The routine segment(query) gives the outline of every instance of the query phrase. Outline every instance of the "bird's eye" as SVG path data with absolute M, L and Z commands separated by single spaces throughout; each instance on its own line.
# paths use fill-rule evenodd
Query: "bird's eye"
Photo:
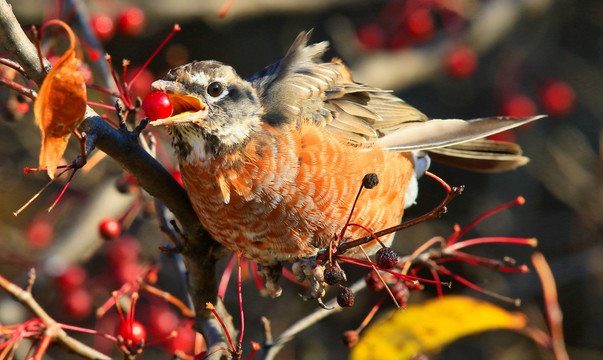
M 213 82 L 209 84 L 207 88 L 207 92 L 210 96 L 215 97 L 221 95 L 224 89 L 222 83 L 218 82 Z

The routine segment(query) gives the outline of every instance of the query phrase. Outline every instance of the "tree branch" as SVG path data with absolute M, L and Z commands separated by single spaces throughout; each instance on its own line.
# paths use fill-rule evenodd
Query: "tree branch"
M 25 290 L 1 276 L 0 277 L 0 287 L 11 295 L 15 299 L 25 306 L 37 317 L 45 324 L 47 330 L 45 334 L 51 334 L 53 339 L 73 352 L 83 357 L 90 359 L 97 359 L 110 360 L 111 358 L 69 336 L 60 326 L 37 302 L 29 291 Z M 30 274 L 30 282 L 33 282 L 34 274 Z

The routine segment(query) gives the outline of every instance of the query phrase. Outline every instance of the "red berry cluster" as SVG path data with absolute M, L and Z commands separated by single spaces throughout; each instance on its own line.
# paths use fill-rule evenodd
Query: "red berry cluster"
M 117 25 L 117 30 L 122 34 L 128 36 L 137 36 L 143 31 L 146 25 L 146 15 L 140 8 L 131 5 L 124 8 L 118 13 L 116 19 L 104 14 L 92 14 L 90 17 L 90 25 L 99 40 L 103 41 L 107 41 L 112 38 L 116 31 L 116 23 Z
M 572 87 L 566 82 L 559 80 L 550 80 L 543 84 L 539 90 L 539 106 L 533 98 L 523 93 L 514 93 L 504 97 L 499 110 L 501 115 L 513 117 L 524 117 L 531 116 L 542 113 L 555 117 L 562 117 L 571 113 L 576 103 L 576 94 Z M 515 129 L 489 136 L 490 139 L 511 142 L 515 141 Z M 534 125 L 534 123 L 530 123 L 519 128 L 520 130 Z
M 539 98 L 542 109 L 547 114 L 558 117 L 567 115 L 571 112 L 575 105 L 576 99 L 576 95 L 572 87 L 566 82 L 559 80 L 550 80 L 540 87 L 539 92 Z M 506 97 L 501 106 L 501 114 L 515 117 L 536 115 L 538 112 L 538 107 L 532 98 L 524 94 L 518 93 Z
M 139 254 L 141 250 L 141 246 L 138 240 L 129 236 L 121 236 L 110 243 L 107 249 L 106 255 L 109 265 L 118 284 L 122 284 L 129 281 L 135 281 L 139 273 Z
M 78 320 L 86 318 L 91 312 L 93 307 L 92 302 L 92 297 L 89 292 L 85 287 L 86 282 L 88 275 L 86 270 L 81 265 L 71 265 L 64 270 L 63 273 L 58 276 L 54 279 L 57 286 L 62 292 L 63 296 L 61 298 L 63 307 L 66 313 L 70 318 Z
M 366 50 L 384 49 L 395 50 L 431 40 L 436 32 L 438 27 L 437 23 L 441 21 L 443 29 L 455 25 L 464 18 L 458 14 L 451 12 L 449 8 L 438 2 L 431 1 L 411 0 L 402 1 L 393 0 L 386 4 L 374 21 L 365 24 L 358 27 L 356 33 L 360 45 Z

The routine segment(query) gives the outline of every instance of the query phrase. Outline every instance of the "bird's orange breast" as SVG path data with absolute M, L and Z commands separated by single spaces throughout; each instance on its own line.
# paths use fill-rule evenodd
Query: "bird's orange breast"
M 216 159 L 202 160 L 193 157 L 181 162 L 182 178 L 195 210 L 202 223 L 217 241 L 248 258 L 265 265 L 315 254 L 319 248 L 324 248 L 344 226 L 363 178 L 368 173 L 376 173 L 379 178 L 379 186 L 364 190 L 359 199 L 351 221 L 376 231 L 398 224 L 403 213 L 405 191 L 413 172 L 411 155 L 383 151 L 378 148 L 356 147 L 316 126 L 308 124 L 304 126 L 274 128 L 264 124 L 261 131 L 255 134 L 243 150 Z M 363 230 L 355 227 L 347 230 L 346 235 L 355 238 L 367 235 Z

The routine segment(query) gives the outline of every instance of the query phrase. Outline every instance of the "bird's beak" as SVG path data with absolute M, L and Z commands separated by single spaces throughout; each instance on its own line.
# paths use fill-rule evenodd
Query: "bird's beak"
M 156 84 L 159 83 L 167 83 L 164 81 L 156 81 L 152 86 L 154 90 L 165 91 L 169 98 L 173 106 L 173 110 L 172 115 L 164 119 L 158 119 L 149 123 L 155 126 L 168 125 L 174 125 L 194 122 L 196 120 L 201 120 L 207 116 L 207 105 L 199 98 L 195 96 L 172 92 L 169 86 L 165 86 L 165 84 Z

